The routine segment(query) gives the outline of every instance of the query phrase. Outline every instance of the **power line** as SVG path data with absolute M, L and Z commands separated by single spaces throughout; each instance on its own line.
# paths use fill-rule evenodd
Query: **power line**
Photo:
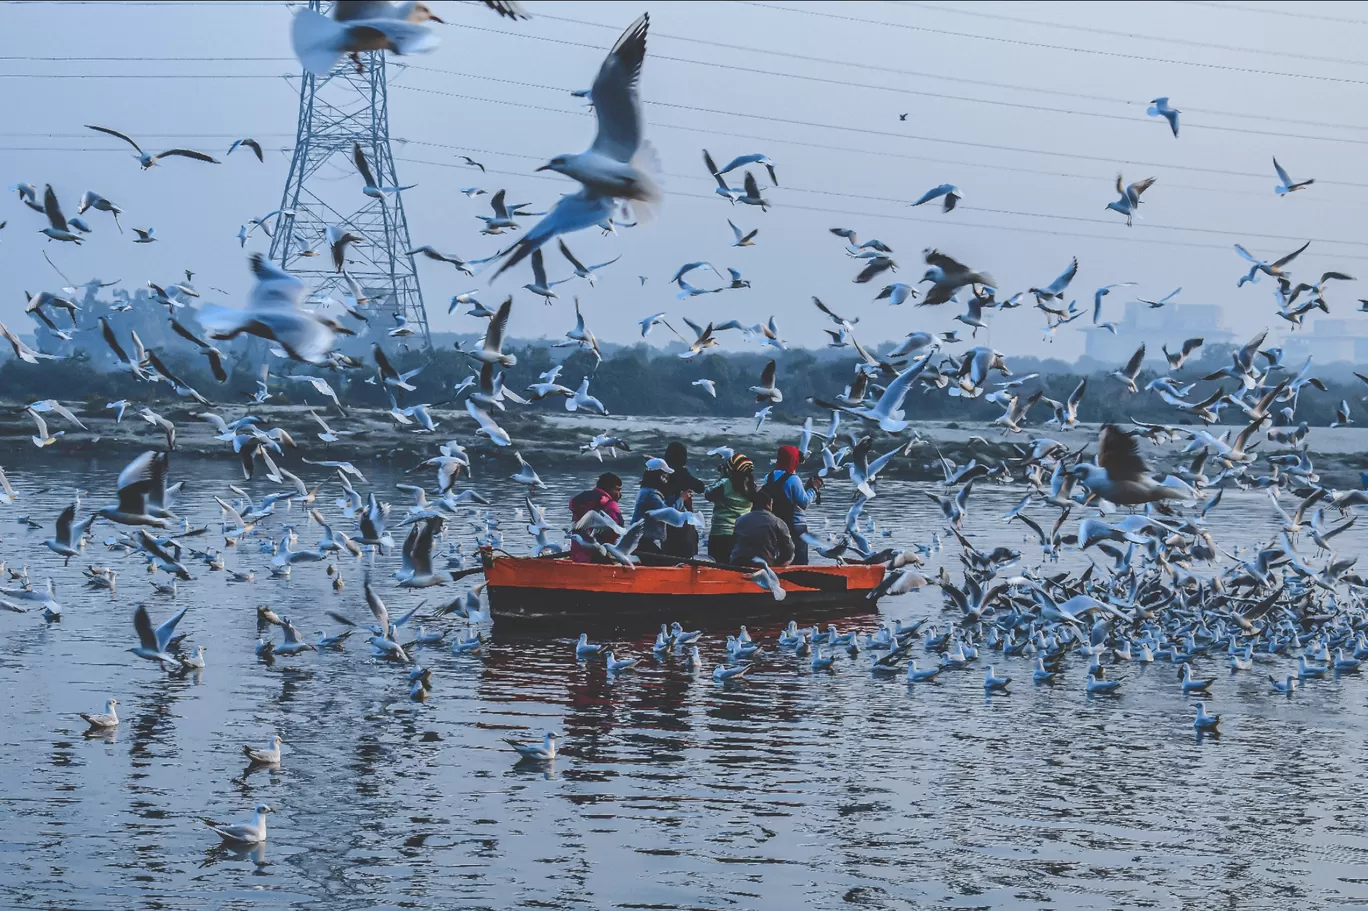
M 1332 16 L 1307 12 L 1303 12 L 1300 6 L 1288 10 L 1266 7 L 1253 7 L 1211 2 L 1204 0 L 1179 0 L 1186 4 L 1236 12 L 1259 13 L 1274 15 L 1278 15 L 1300 19 L 1309 19 L 1347 24 L 1368 25 L 1368 20 Z
M 1267 48 L 1250 48 L 1193 40 L 1170 35 L 1160 36 L 1114 30 L 1068 23 L 1044 21 L 967 8 L 951 8 L 910 0 L 896 0 L 899 6 L 921 9 L 955 15 L 962 15 L 985 19 L 1068 30 L 1111 37 L 1143 40 L 1188 47 L 1205 48 L 1232 52 L 1256 54 L 1306 60 L 1311 52 L 1289 51 Z M 1360 66 L 1368 65 L 1368 60 L 1328 57 L 1317 49 L 1315 59 L 1321 62 Z
M 945 227 L 993 230 L 1049 236 L 1132 244 L 1149 244 L 1196 249 L 1220 250 L 1229 253 L 1232 249 L 1230 245 L 1147 238 L 1116 237 L 1091 233 L 1072 232 L 956 220 L 938 219 L 936 223 Z M 855 217 L 884 219 L 900 221 L 927 222 L 932 220 L 903 214 L 829 208 L 800 204 L 783 204 L 782 209 Z M 535 173 L 526 173 L 487 168 L 486 173 L 541 180 L 558 180 L 561 178 Z M 468 170 L 466 166 L 449 162 L 437 162 L 418 159 L 396 158 L 408 164 Z M 671 191 L 667 197 L 714 201 L 719 198 L 714 195 Z M 1349 261 L 1368 261 L 1368 256 L 1336 255 L 1337 259 Z M 1234 271 L 1244 271 L 1238 264 Z
M 1112 168 L 1119 166 L 1166 169 L 1210 174 L 1267 179 L 1268 175 L 1260 172 L 1245 172 L 1189 165 L 1168 164 L 1067 152 L 1061 152 L 947 138 L 911 135 L 863 127 L 846 126 L 742 112 L 720 110 L 668 102 L 644 101 L 646 105 L 703 113 L 769 121 L 790 126 L 835 130 L 919 143 L 932 143 L 981 149 L 989 151 L 1042 155 L 1102 163 Z M 538 111 L 587 117 L 593 115 L 583 111 L 571 111 L 523 102 L 506 101 L 418 86 L 396 86 L 405 90 L 482 102 L 503 104 Z M 836 147 L 799 141 L 736 133 L 724 133 L 729 137 L 787 144 L 836 151 L 863 153 L 867 150 Z M 555 91 L 566 91 L 557 88 L 451 71 L 442 71 L 452 74 L 522 85 Z M 653 122 L 654 127 L 719 133 L 711 130 L 672 124 Z M 1368 183 L 1322 180 L 1322 184 L 1368 189 Z
M 1190 60 L 1147 56 L 1115 51 L 1052 44 L 1022 39 L 983 35 L 882 20 L 870 20 L 806 8 L 793 8 L 748 0 L 738 0 L 744 5 L 845 21 L 866 25 L 896 28 L 913 31 L 1041 49 L 1056 50 L 1113 58 L 1224 71 L 1253 75 L 1271 76 L 1355 85 L 1368 85 L 1368 81 L 1354 78 L 1275 71 Z
M 754 75 L 764 75 L 830 85 L 1009 108 L 1123 121 L 1152 128 L 1153 122 L 1137 116 L 1080 110 L 903 88 L 880 83 L 864 83 L 805 74 L 788 73 L 751 67 L 652 53 L 652 59 L 716 68 Z M 1260 130 L 1185 120 L 1185 126 L 1192 129 L 1276 137 L 1281 139 L 1294 138 L 1306 141 L 1323 141 L 1353 144 L 1368 144 L 1366 140 L 1315 135 L 1291 134 L 1285 131 Z M 598 45 L 547 36 L 509 31 L 464 23 L 451 23 L 457 27 L 481 32 L 521 38 L 602 52 Z M 1050 93 L 1109 103 L 1140 104 L 1130 100 L 1104 98 L 1073 93 Z M 1364 131 L 1368 127 L 1307 121 L 1301 125 Z M 829 59 L 784 54 L 809 61 L 839 65 L 862 66 Z M 1006 85 L 945 77 L 932 77 L 1002 88 L 1014 88 Z M 879 68 L 883 71 L 922 77 L 930 74 Z M 409 63 L 407 68 L 432 72 L 448 72 Z M 1252 118 L 1255 116 L 1215 111 L 1204 111 L 1226 116 Z M 755 50 L 733 45 L 715 44 L 726 49 Z M 565 17 L 552 17 L 560 21 L 579 22 Z M 1015 87 L 1019 91 L 1035 91 Z
M 1210 228 L 1169 225 L 1143 224 L 1137 227 L 1147 230 L 1166 230 L 1278 241 L 1296 245 L 1308 239 L 1319 244 L 1337 244 L 1351 246 L 1368 246 L 1366 242 L 1321 238 L 1294 237 Z M 1018 217 L 1047 219 L 1096 224 L 1114 228 L 1119 226 L 1119 221 L 1100 218 L 1036 212 L 1027 212 L 974 206 L 961 203 L 960 207 L 969 211 Z M 779 190 L 829 196 L 871 202 L 881 202 L 905 207 L 915 200 L 841 192 L 786 184 Z M 520 153 L 467 147 L 415 140 L 395 140 L 409 144 L 460 151 L 466 151 L 532 160 L 545 160 L 545 156 L 537 156 Z M 663 175 L 671 179 L 710 184 L 714 183 L 711 179 L 692 175 L 667 173 Z M 910 212 L 906 219 L 938 225 L 947 223 L 944 218 L 933 216 L 913 216 Z M 789 208 L 787 204 L 780 203 L 780 208 Z M 700 198 L 714 198 L 708 194 Z M 507 172 L 516 176 L 518 172 Z
M 1047 95 L 1131 106 L 1144 106 L 1146 102 L 1136 100 L 1013 83 L 1004 83 L 933 72 L 894 68 L 883 63 L 872 64 L 821 57 L 761 47 L 754 47 L 653 31 L 650 36 L 654 39 L 667 39 L 752 54 L 762 54 L 811 63 L 819 63 L 874 71 L 883 76 L 892 74 L 1041 95 Z M 503 31 L 460 23 L 446 24 L 504 35 L 535 38 L 598 51 L 604 50 L 601 46 L 557 39 L 549 39 L 520 32 Z M 1249 113 L 1185 106 L 1184 113 L 1199 113 L 1264 122 L 1268 120 L 1267 112 Z M 604 23 L 538 12 L 536 19 L 569 23 L 619 32 L 620 24 Z M 1278 116 L 1279 123 L 1351 130 L 1368 130 L 1368 126 L 1299 119 Z M 711 62 L 658 55 L 653 52 L 652 58 L 680 62 L 722 66 Z M 755 70 L 769 75 L 786 76 L 791 74 Z

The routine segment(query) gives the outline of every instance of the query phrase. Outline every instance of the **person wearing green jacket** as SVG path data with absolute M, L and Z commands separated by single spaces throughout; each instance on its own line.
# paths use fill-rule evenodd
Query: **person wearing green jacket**
M 745 455 L 737 453 L 721 465 L 722 478 L 705 491 L 705 498 L 714 505 L 708 543 L 708 553 L 716 563 L 728 564 L 734 544 L 734 529 L 736 520 L 750 511 L 756 491 L 753 464 Z

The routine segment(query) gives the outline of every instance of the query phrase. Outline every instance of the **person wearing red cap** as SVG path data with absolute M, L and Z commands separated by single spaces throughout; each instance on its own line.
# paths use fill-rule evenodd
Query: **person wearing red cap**
M 805 511 L 815 500 L 815 491 L 822 489 L 821 477 L 814 477 L 805 482 L 798 477 L 797 471 L 801 461 L 801 454 L 796 446 L 784 445 L 779 448 L 775 462 L 775 469 L 767 475 L 761 489 L 769 492 L 772 499 L 772 510 L 789 528 L 793 541 L 795 553 L 793 565 L 804 565 L 808 564 L 808 546 L 801 536 L 807 532 Z

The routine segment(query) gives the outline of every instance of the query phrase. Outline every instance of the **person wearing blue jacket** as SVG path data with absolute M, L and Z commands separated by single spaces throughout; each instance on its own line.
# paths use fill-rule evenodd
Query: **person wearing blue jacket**
M 805 482 L 796 474 L 801 460 L 801 454 L 795 445 L 780 446 L 775 463 L 776 468 L 766 475 L 762 489 L 767 490 L 772 498 L 772 512 L 788 525 L 793 541 L 795 553 L 792 565 L 806 565 L 809 561 L 808 546 L 801 536 L 807 532 L 805 511 L 816 500 L 816 491 L 821 489 L 822 481 L 817 476 Z

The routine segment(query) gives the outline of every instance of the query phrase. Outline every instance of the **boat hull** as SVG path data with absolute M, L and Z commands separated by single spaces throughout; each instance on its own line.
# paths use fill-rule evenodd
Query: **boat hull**
M 877 602 L 869 596 L 883 578 L 883 566 L 815 566 L 789 569 L 803 582 L 780 578 L 786 595 L 781 601 L 759 587 L 743 573 L 704 566 L 644 567 L 575 563 L 571 561 L 496 557 L 485 570 L 491 614 L 499 626 L 650 629 L 673 620 L 691 628 L 720 624 L 730 626 L 741 620 L 804 619 L 875 611 Z

